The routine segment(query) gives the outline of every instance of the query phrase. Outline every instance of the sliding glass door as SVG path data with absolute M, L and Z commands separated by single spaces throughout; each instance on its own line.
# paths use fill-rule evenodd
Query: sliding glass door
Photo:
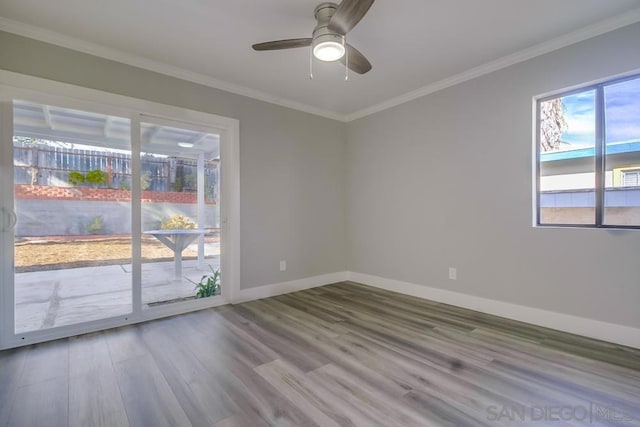
M 142 301 L 144 309 L 206 297 L 220 296 L 220 223 L 219 218 L 220 138 L 217 134 L 175 123 L 146 117 L 140 124 L 141 156 L 141 210 L 142 216 L 141 255 Z
M 229 143 L 237 140 L 237 122 L 211 115 L 144 102 L 147 109 L 160 111 L 158 117 L 141 113 L 136 109 L 117 107 L 18 90 L 19 98 L 0 84 L 0 237 L 0 349 L 219 305 L 232 298 L 231 277 L 237 277 L 237 262 L 231 263 L 221 252 L 221 241 L 238 239 L 239 227 L 230 234 L 228 215 L 221 207 L 222 195 L 232 195 L 222 184 L 223 153 L 237 163 L 237 146 Z M 237 190 L 232 205 L 239 206 Z M 230 256 L 239 257 L 237 246 Z M 238 183 L 237 166 L 233 178 Z
M 131 263 L 131 194 L 128 188 L 131 178 L 130 120 L 122 117 L 16 100 L 13 104 L 13 193 L 16 221 L 14 231 L 14 330 L 17 334 L 124 315 L 132 311 L 131 275 L 127 268 Z

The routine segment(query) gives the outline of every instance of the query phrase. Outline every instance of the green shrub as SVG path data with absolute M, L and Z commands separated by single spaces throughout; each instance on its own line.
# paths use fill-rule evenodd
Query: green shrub
M 145 171 L 140 177 L 141 186 L 141 190 L 144 191 L 148 190 L 151 186 L 151 172 L 149 171 Z
M 104 221 L 102 216 L 96 216 L 93 220 L 87 227 L 87 232 L 90 234 L 102 234 L 104 231 Z
M 68 182 L 73 185 L 77 186 L 85 182 L 85 176 L 81 173 L 77 171 L 71 171 L 69 174 Z
M 95 185 L 96 186 L 103 185 L 107 184 L 107 174 L 101 170 L 97 169 L 86 173 L 85 178 L 86 182 L 88 182 Z

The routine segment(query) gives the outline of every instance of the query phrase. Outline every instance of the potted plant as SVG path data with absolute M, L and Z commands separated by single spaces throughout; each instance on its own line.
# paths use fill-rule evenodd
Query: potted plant
M 181 229 L 190 230 L 196 228 L 196 224 L 191 220 L 187 216 L 177 214 L 161 222 L 160 229 L 165 230 Z

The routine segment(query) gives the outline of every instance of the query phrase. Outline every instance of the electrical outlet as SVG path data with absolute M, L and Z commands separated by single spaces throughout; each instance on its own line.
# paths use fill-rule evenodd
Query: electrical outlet
M 280 263 L 280 271 L 286 271 L 286 262 L 285 260 L 281 260 Z
M 457 269 L 453 267 L 449 267 L 449 279 L 452 280 L 457 280 Z

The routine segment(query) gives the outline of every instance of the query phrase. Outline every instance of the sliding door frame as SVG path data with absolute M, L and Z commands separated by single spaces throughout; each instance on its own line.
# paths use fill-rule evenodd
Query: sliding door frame
M 0 350 L 149 320 L 234 302 L 238 298 L 240 287 L 240 219 L 239 120 L 201 112 L 52 81 L 0 70 L 0 177 L 3 183 L 0 187 L 0 204 L 4 209 L 0 214 L 0 314 Z M 129 118 L 131 123 L 132 176 L 140 175 L 140 122 L 145 118 L 167 121 L 220 135 L 220 221 L 221 269 L 223 276 L 222 296 L 175 303 L 142 310 L 141 287 L 141 190 L 139 180 L 132 179 L 131 203 L 132 225 L 132 312 L 124 315 L 77 324 L 15 334 L 14 320 L 15 304 L 13 259 L 14 230 L 1 231 L 7 222 L 5 211 L 14 209 L 13 185 L 6 185 L 13 182 L 13 103 L 15 99 Z
M 12 285 L 13 277 L 13 269 L 4 268 L 5 265 L 14 265 L 13 238 L 14 232 L 10 224 L 9 211 L 13 212 L 13 205 L 6 207 L 6 202 L 13 199 L 13 186 L 6 183 L 13 182 L 13 165 L 8 167 L 9 160 L 12 156 L 13 147 L 3 143 L 7 137 L 12 138 L 12 106 L 0 100 L 0 347 L 9 340 L 10 335 L 14 330 L 12 316 L 14 311 L 6 309 L 5 301 L 13 301 L 14 290 Z

